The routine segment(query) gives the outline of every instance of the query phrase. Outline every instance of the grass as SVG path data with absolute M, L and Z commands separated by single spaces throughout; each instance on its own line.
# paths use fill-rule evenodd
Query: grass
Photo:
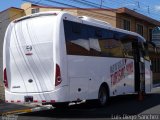
M 4 88 L 2 84 L 0 82 L 0 100 L 4 100 Z

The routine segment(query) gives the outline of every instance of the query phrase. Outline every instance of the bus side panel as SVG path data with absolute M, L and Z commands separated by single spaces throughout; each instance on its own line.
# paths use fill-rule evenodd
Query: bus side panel
M 97 99 L 98 97 L 98 93 L 100 86 L 104 81 L 108 84 L 110 91 L 110 96 L 121 95 L 125 93 L 134 93 L 134 63 L 132 59 L 116 58 L 111 58 L 83 56 L 68 55 L 68 74 L 70 82 L 70 100 L 73 101 L 79 99 L 83 100 L 84 99 Z M 124 66 L 124 72 L 120 71 Z M 123 65 L 122 61 L 126 61 Z M 117 69 L 118 65 L 121 68 Z M 111 68 L 114 69 L 111 73 Z M 112 78 L 113 76 L 114 74 L 114 78 Z M 116 65 L 116 68 L 112 68 L 115 67 Z
M 110 67 L 111 79 L 111 85 L 113 92 L 112 94 L 115 95 L 121 95 L 130 93 L 134 93 L 135 92 L 134 89 L 134 81 L 135 77 L 134 73 L 135 71 L 134 64 L 134 60 L 132 59 L 122 58 L 124 59 L 119 59 L 117 63 L 116 61 L 113 65 L 112 63 Z

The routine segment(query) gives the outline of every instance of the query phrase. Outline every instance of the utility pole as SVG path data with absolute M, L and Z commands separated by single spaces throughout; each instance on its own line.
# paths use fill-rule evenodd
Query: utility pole
M 138 8 L 140 8 L 140 4 L 138 0 L 138 4 L 137 2 L 138 6 Z
M 99 0 L 101 1 L 100 4 L 100 8 L 102 8 L 102 4 L 103 0 Z
M 150 9 L 148 5 L 148 14 L 150 14 Z

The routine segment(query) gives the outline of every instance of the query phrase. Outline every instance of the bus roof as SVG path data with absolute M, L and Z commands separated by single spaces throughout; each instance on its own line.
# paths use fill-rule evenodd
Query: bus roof
M 94 26 L 96 25 L 98 27 L 107 28 L 111 30 L 120 32 L 128 34 L 139 37 L 140 38 L 144 41 L 142 42 L 146 42 L 146 40 L 140 35 L 138 33 L 129 31 L 122 29 L 114 27 L 109 23 L 107 23 L 107 22 L 92 18 L 84 16 L 80 17 L 81 16 L 75 16 L 63 11 L 48 11 L 46 12 L 41 12 L 25 16 L 17 19 L 13 21 L 15 23 L 23 20 L 32 18 L 42 16 L 54 15 L 56 16 L 60 14 L 62 15 L 60 16 L 66 15 L 68 18 L 68 14 L 70 16 L 76 17 L 74 18 L 77 18 L 71 21 L 73 21 L 75 20 L 75 23 L 76 21 L 77 23 L 76 19 L 82 20 L 86 22 L 87 23 L 89 23 Z
M 67 12 L 55 11 L 48 11 L 46 12 L 41 12 L 28 15 L 14 20 L 13 22 L 15 23 L 23 20 L 32 18 L 36 17 L 43 16 L 55 15 L 55 16 L 59 14 L 59 13 L 63 13 L 62 14 Z

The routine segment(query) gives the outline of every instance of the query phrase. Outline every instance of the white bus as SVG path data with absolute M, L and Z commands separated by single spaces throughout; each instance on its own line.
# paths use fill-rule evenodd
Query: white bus
M 114 96 L 128 94 L 133 94 L 139 92 L 139 91 L 150 92 L 152 87 L 152 73 L 150 68 L 151 64 L 148 54 L 147 55 L 146 43 L 145 39 L 136 33 L 112 27 L 110 24 L 101 21 L 86 17 L 77 17 L 64 12 L 56 12 L 47 12 L 37 13 L 14 20 L 8 27 L 5 35 L 3 51 L 3 66 L 4 74 L 5 96 L 6 102 L 11 103 L 26 103 L 24 102 L 43 103 L 56 105 L 59 103 L 67 103 L 76 101 L 97 99 L 100 105 L 105 105 L 109 97 Z

